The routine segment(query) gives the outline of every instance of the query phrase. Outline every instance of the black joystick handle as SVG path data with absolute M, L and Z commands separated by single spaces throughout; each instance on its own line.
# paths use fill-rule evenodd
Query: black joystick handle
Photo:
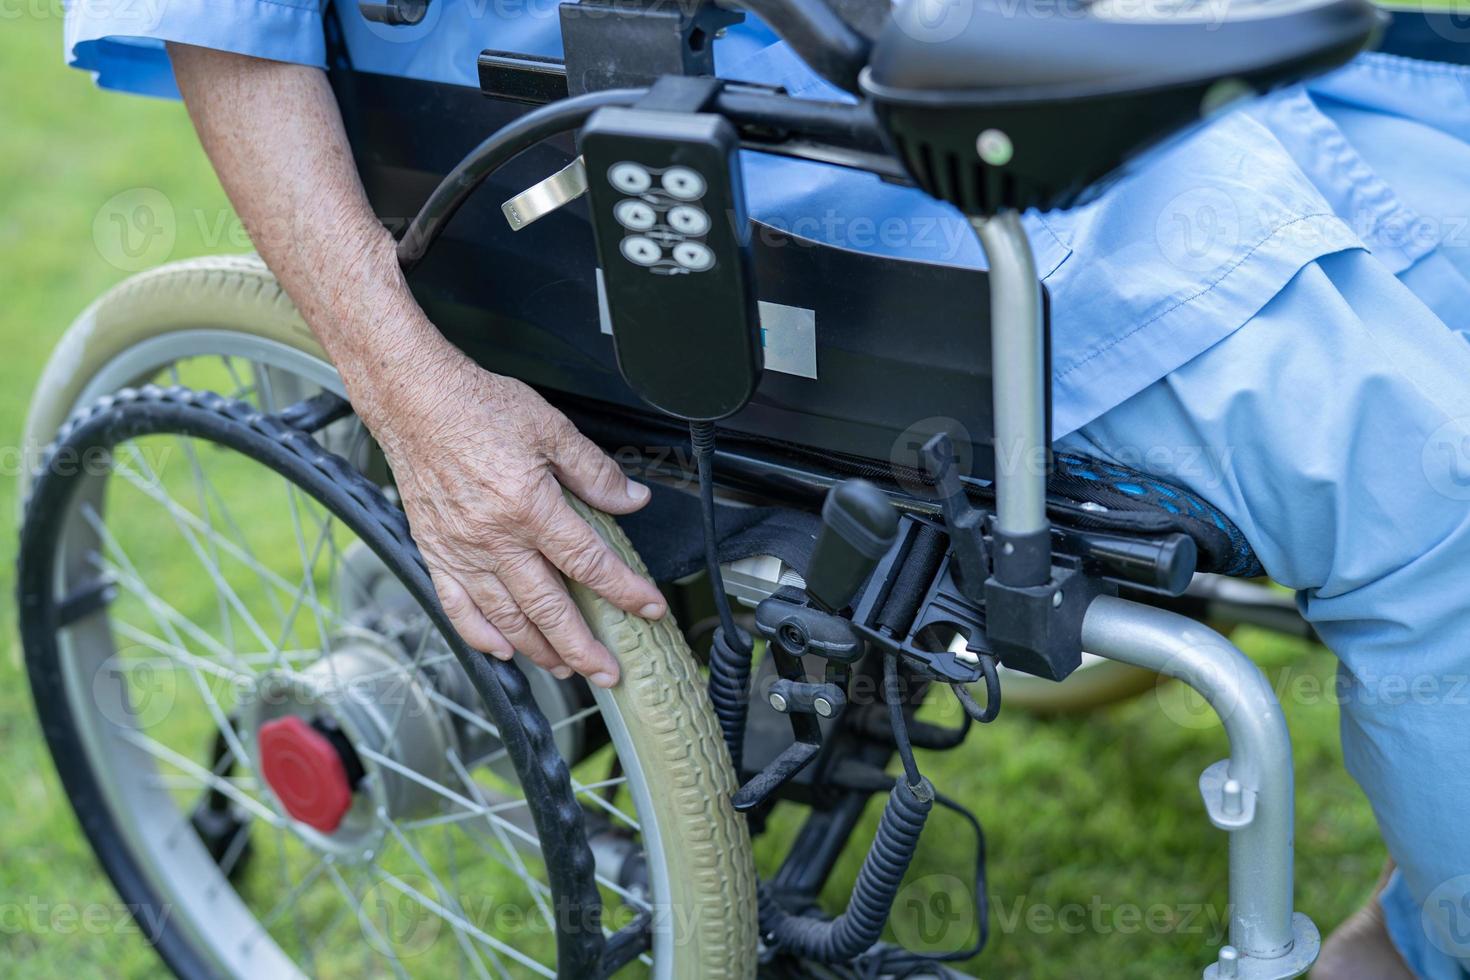
M 883 492 L 872 483 L 859 479 L 849 479 L 833 487 L 828 493 L 822 508 L 822 526 L 817 538 L 806 575 L 806 591 L 813 601 L 828 611 L 840 610 L 848 605 L 857 591 L 896 540 L 898 528 L 898 514 Z

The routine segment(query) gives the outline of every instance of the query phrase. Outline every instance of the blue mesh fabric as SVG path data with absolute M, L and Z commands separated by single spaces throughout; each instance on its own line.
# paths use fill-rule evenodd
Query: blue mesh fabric
M 1223 514 L 1200 496 L 1148 475 L 1096 459 L 1065 453 L 1057 453 L 1049 489 L 1054 496 L 1106 508 L 1105 513 L 1086 508 L 1091 523 L 1126 531 L 1130 526 L 1152 533 L 1168 527 L 1190 534 L 1200 548 L 1200 569 L 1246 578 L 1265 574 L 1245 535 Z

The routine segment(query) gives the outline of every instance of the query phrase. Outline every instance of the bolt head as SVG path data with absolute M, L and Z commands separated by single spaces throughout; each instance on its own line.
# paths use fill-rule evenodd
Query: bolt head
M 817 696 L 813 701 L 813 707 L 817 714 L 825 718 L 833 717 L 834 709 L 830 701 L 823 697 Z
M 785 697 L 779 693 L 774 692 L 770 694 L 769 702 L 772 708 L 781 713 L 786 713 L 788 706 Z

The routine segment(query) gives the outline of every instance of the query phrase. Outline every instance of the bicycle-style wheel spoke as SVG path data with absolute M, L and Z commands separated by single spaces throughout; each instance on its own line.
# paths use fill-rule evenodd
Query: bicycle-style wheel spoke
M 113 586 L 100 617 L 85 616 L 61 628 L 98 693 L 88 695 L 106 736 L 92 749 L 121 806 L 136 806 L 137 836 L 162 843 L 155 859 L 172 894 L 229 896 L 224 917 L 234 924 L 220 955 L 264 972 L 321 975 L 459 976 L 483 980 L 555 975 L 559 919 L 542 842 L 500 728 L 484 709 L 455 653 L 393 567 L 356 537 L 348 515 L 327 508 L 320 493 L 200 435 L 162 434 L 117 444 L 95 492 L 79 496 L 72 519 L 78 583 Z M 615 824 L 636 856 L 642 824 L 632 780 L 604 763 L 599 708 L 580 688 L 544 699 L 555 743 L 599 754 L 585 765 L 572 757 L 570 791 L 599 829 Z M 221 355 L 207 364 L 178 363 L 161 372 L 170 383 L 188 385 L 196 369 L 222 389 L 272 412 L 319 387 L 281 381 L 276 368 Z M 322 777 L 313 769 L 295 789 L 280 767 L 296 764 L 269 747 L 284 737 L 319 754 L 326 745 L 348 780 L 341 813 L 317 814 L 308 799 Z M 357 462 L 373 451 L 368 430 L 354 417 L 316 434 Z M 594 877 L 607 907 L 649 908 L 650 900 L 599 865 Z M 175 903 L 202 935 L 214 929 L 208 901 Z M 420 916 L 438 932 L 415 933 L 403 915 Z M 106 674 L 88 667 L 94 651 L 107 651 Z M 507 908 L 523 918 L 507 925 L 497 914 Z

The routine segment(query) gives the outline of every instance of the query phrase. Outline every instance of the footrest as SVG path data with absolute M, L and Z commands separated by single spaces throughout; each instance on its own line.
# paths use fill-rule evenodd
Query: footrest
M 732 805 L 736 811 L 744 812 L 759 806 L 777 789 L 812 761 L 821 749 L 821 744 L 797 741 L 789 746 L 732 796 Z
M 1232 945 L 1223 947 L 1216 962 L 1206 967 L 1203 973 L 1204 980 L 1287 980 L 1305 974 L 1316 960 L 1320 951 L 1321 939 L 1317 927 L 1306 914 L 1298 912 L 1293 915 L 1293 943 L 1291 948 L 1280 957 L 1262 958 L 1239 953 Z

